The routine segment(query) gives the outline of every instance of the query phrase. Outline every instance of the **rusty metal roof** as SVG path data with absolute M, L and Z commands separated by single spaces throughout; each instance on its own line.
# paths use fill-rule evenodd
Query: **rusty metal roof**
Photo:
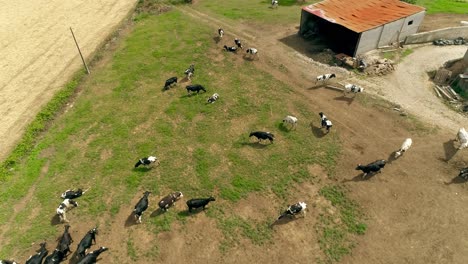
M 425 10 L 425 8 L 419 6 L 413 5 L 397 0 L 326 0 L 301 8 L 304 10 L 329 21 L 330 22 L 339 24 L 358 33 L 363 32 L 382 25 L 414 14 Z

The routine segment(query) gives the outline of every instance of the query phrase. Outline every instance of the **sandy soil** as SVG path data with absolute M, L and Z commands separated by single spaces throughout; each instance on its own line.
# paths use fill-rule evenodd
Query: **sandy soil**
M 72 27 L 85 57 L 88 57 L 125 17 L 135 4 L 136 0 L 61 1 L 53 0 L 23 1 L 1 1 L 2 11 L 0 33 L 1 37 L 0 42 L 0 95 L 0 159 L 4 159 L 11 149 L 20 138 L 24 130 L 44 104 L 49 101 L 56 91 L 61 88 L 82 65 L 70 32 L 69 27 Z

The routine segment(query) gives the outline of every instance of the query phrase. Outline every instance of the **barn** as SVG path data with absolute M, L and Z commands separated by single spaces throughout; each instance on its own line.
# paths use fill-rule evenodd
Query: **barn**
M 425 9 L 419 6 L 413 5 L 397 0 L 325 0 L 302 8 L 299 34 L 307 39 L 314 39 L 318 38 L 336 53 L 343 53 L 355 57 L 358 55 L 377 48 L 390 45 L 393 43 L 404 41 L 406 36 L 416 33 L 425 15 Z

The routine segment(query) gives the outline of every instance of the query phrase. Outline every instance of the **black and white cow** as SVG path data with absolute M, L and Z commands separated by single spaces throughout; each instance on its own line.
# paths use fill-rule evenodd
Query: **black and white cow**
M 46 248 L 46 242 L 42 242 L 44 243 L 40 243 L 40 249 L 37 251 L 38 253 L 34 255 L 31 255 L 27 261 L 24 263 L 29 264 L 42 264 L 43 259 L 48 255 L 48 251 Z
M 258 131 L 254 131 L 256 132 L 251 132 L 249 135 L 249 137 L 255 136 L 259 141 L 264 140 L 269 140 L 272 144 L 274 140 L 274 135 L 272 133 L 268 132 Z
M 468 180 L 468 167 L 464 167 L 466 168 L 461 169 L 458 176 L 459 177 L 465 180 Z
M 219 38 L 223 38 L 224 32 L 225 31 L 221 28 L 219 28 L 218 31 Z
M 211 97 L 208 98 L 207 102 L 209 103 L 213 103 L 219 98 L 219 94 L 218 93 L 214 93 Z
M 62 199 L 73 199 L 81 197 L 88 189 L 84 191 L 80 188 L 79 188 L 76 190 L 69 189 L 62 193 L 61 196 Z
M 177 201 L 184 196 L 183 195 L 182 192 L 174 192 L 170 194 L 161 199 L 158 204 L 161 210 L 166 211 L 172 206 L 173 206 L 176 201 Z
M 151 165 L 155 164 L 159 165 L 160 163 L 156 156 L 150 156 L 149 157 L 145 157 L 138 160 L 136 164 L 133 166 L 136 168 L 140 166 L 141 165 L 145 165 L 143 166 L 149 167 Z
M 321 128 L 326 128 L 327 133 L 331 131 L 330 130 L 333 125 L 331 121 L 325 116 L 323 112 L 320 112 L 319 115 L 321 119 Z
M 239 49 L 243 49 L 243 47 L 240 39 L 236 38 L 235 37 L 234 41 L 237 46 Z
M 331 78 L 335 78 L 337 76 L 333 73 L 329 74 L 326 74 L 317 76 L 316 79 L 316 84 L 319 81 L 324 82 L 330 80 Z
M 186 86 L 186 88 L 189 95 L 192 92 L 197 92 L 197 94 L 201 91 L 202 91 L 206 92 L 206 90 L 202 85 L 198 84 L 193 84 L 195 85 L 190 85 Z
M 364 88 L 361 87 L 357 85 L 347 83 L 344 87 L 344 96 L 345 96 L 349 93 L 353 93 L 355 95 L 364 91 Z
M 99 249 L 92 251 L 83 258 L 76 264 L 94 264 L 96 263 L 98 258 L 101 253 L 108 250 L 108 248 L 104 247 L 100 247 Z
M 205 210 L 205 206 L 211 201 L 215 201 L 216 200 L 214 197 L 211 197 L 207 198 L 197 198 L 188 200 L 186 203 L 189 209 L 189 212 L 193 211 L 192 210 L 192 208 L 196 208 L 195 209 L 202 207 L 204 211 Z
M 355 170 L 361 170 L 363 173 L 362 178 L 364 178 L 370 173 L 374 174 L 375 173 L 380 173 L 382 168 L 384 168 L 386 164 L 386 160 L 377 160 L 375 161 L 364 166 L 365 165 L 358 164 L 358 165 Z
M 225 51 L 232 52 L 236 53 L 237 51 L 237 47 L 233 46 L 227 47 L 229 46 L 224 45 L 224 47 Z
M 176 77 L 172 77 L 168 79 L 167 79 L 164 86 L 164 90 L 167 90 L 172 87 L 172 86 L 177 84 L 178 80 L 178 78 Z
M 57 248 L 56 248 L 51 255 L 47 256 L 44 261 L 44 264 L 58 264 L 62 262 L 65 258 L 65 253 L 64 253 Z
M 88 249 L 90 248 L 94 240 L 94 245 L 96 242 L 96 235 L 98 232 L 97 227 L 95 227 L 87 232 L 87 233 L 81 240 L 77 247 L 76 256 L 79 259 L 84 257 L 87 250 Z
M 278 0 L 272 0 L 271 4 L 272 6 L 272 8 L 277 8 L 278 6 L 278 2 L 279 4 Z
M 63 253 L 65 257 L 70 251 L 71 253 L 70 246 L 72 244 L 73 240 L 70 233 L 69 232 L 70 225 L 66 224 L 68 225 L 65 225 L 65 229 L 63 233 L 58 242 L 57 249 Z
M 59 216 L 60 220 L 60 222 L 69 222 L 66 217 L 66 212 L 71 209 L 78 206 L 78 203 L 75 201 L 71 199 L 64 199 L 62 203 L 60 204 L 56 210 L 56 214 Z
M 147 209 L 149 204 L 148 197 L 151 192 L 147 191 L 145 191 L 143 196 L 138 202 L 135 206 L 133 211 L 135 216 L 136 221 L 137 223 L 141 223 L 141 219 L 142 215 Z
M 184 72 L 184 73 L 187 77 L 188 80 L 192 80 L 191 79 L 194 74 L 195 69 L 194 68 L 194 64 L 191 64 Z
M 12 260 L 0 260 L 0 264 L 18 264 L 18 263 Z
M 255 48 L 248 48 L 246 51 L 247 54 L 249 54 L 249 56 L 258 56 L 257 53 L 258 55 L 258 50 Z
M 291 216 L 295 216 L 300 213 L 302 213 L 304 217 L 305 217 L 307 205 L 305 202 L 298 202 L 298 203 L 291 205 L 279 216 L 277 220 L 279 220 L 284 217 L 288 215 Z

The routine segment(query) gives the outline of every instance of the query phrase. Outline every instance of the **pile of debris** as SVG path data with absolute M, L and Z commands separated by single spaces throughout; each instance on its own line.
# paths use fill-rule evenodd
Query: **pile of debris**
M 433 41 L 433 45 L 441 46 L 450 45 L 461 45 L 468 44 L 468 40 L 466 40 L 462 37 L 458 37 L 458 38 L 452 40 L 448 39 L 438 39 Z
M 373 61 L 367 61 L 368 65 L 365 69 L 364 72 L 368 75 L 384 75 L 389 73 L 395 70 L 395 63 L 391 60 L 385 58 L 381 59 L 380 58 Z

